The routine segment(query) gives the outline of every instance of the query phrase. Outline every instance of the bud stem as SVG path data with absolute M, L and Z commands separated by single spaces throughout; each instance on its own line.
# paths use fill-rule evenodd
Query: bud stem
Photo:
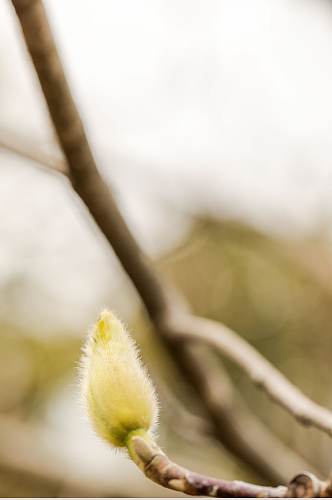
M 130 457 L 149 479 L 162 486 L 190 495 L 216 497 L 229 497 L 248 498 L 252 497 L 279 498 L 285 496 L 287 488 L 283 486 L 273 487 L 266 487 L 258 486 L 240 481 L 226 481 L 209 477 L 192 472 L 182 467 L 171 461 L 159 447 L 148 433 L 142 430 L 130 432 L 127 439 L 127 447 Z

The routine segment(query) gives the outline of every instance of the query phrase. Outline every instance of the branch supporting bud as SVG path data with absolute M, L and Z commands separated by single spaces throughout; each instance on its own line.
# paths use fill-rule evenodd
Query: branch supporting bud
M 330 481 L 322 481 L 318 479 L 315 475 L 309 472 L 303 472 L 296 475 L 289 483 L 287 492 L 287 496 L 293 498 L 330 498 L 332 492 L 331 485 Z
M 249 498 L 253 497 L 280 498 L 285 496 L 287 488 L 283 486 L 275 487 L 265 487 L 239 481 L 227 481 L 206 476 L 201 475 L 188 470 L 171 461 L 163 451 L 158 446 L 150 436 L 143 432 L 139 431 L 131 433 L 128 437 L 127 446 L 129 454 L 132 459 L 148 478 L 160 485 L 190 495 L 197 496 L 220 497 L 230 497 Z

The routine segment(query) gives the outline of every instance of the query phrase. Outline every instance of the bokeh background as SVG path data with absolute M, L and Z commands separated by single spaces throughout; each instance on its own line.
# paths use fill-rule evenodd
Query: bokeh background
M 221 321 L 241 334 L 314 400 L 332 409 L 331 380 L 332 330 L 332 2 L 328 0 L 161 0 L 45 0 L 45 4 L 77 103 L 81 112 L 102 174 L 111 183 L 120 207 L 138 241 L 163 274 L 181 290 L 198 313 Z M 103 307 L 114 309 L 131 328 L 161 395 L 160 442 L 172 458 L 195 470 L 225 478 L 263 481 L 253 470 L 223 448 L 206 429 L 205 414 L 152 331 L 131 283 L 64 176 L 51 170 L 64 164 L 10 2 L 0 0 L 0 465 L 0 496 L 173 496 L 171 492 L 150 483 L 121 453 L 116 453 L 92 433 L 80 402 L 77 375 L 81 346 L 87 330 Z M 331 440 L 317 431 L 301 427 L 257 390 L 237 368 L 222 361 L 243 400 L 262 423 L 323 476 L 332 468 Z

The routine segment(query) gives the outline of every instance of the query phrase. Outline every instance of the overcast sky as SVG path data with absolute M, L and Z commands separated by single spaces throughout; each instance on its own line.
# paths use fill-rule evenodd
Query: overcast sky
M 310 234 L 331 221 L 332 97 L 332 5 L 325 0 L 123 0 L 46 0 L 46 4 L 74 93 L 83 115 L 101 169 L 114 186 L 121 206 L 137 236 L 150 254 L 155 255 L 172 245 L 188 227 L 185 218 L 175 216 L 176 206 L 191 211 L 207 210 L 220 215 L 239 216 L 266 230 L 280 234 Z M 59 327 L 75 328 L 83 308 L 82 326 L 117 287 L 120 274 L 109 265 L 110 255 L 79 210 L 65 183 L 36 169 L 25 160 L 0 151 L 0 284 L 6 292 L 0 308 L 0 315 L 7 317 L 12 310 L 21 311 L 20 322 L 28 319 L 37 327 L 45 328 L 46 318 L 59 322 Z M 0 137 L 24 138 L 35 150 L 54 151 L 54 141 L 40 93 L 8 2 L 0 0 Z

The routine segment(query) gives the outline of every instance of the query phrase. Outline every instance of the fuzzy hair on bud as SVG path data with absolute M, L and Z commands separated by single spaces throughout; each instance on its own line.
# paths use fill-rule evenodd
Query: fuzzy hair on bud
M 84 354 L 81 365 L 83 399 L 94 428 L 97 434 L 116 447 L 125 447 L 130 434 L 135 431 L 153 432 L 158 416 L 158 404 L 154 388 L 140 360 L 137 347 L 122 323 L 113 313 L 104 310 L 89 334 L 87 342 L 84 348 Z

